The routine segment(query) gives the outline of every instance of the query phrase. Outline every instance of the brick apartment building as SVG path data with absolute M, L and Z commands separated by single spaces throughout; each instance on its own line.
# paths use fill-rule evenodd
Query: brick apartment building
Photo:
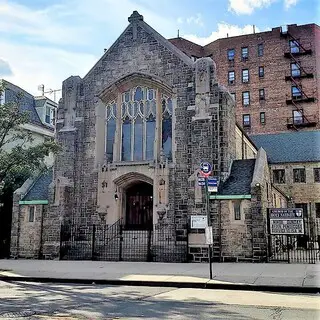
M 203 47 L 182 38 L 169 39 L 171 42 L 186 54 L 194 59 L 206 56 L 212 57 L 216 64 L 218 82 L 226 86 L 236 101 L 237 122 L 250 134 L 256 134 L 282 132 L 286 132 L 294 130 L 314 130 L 320 128 L 319 118 L 319 101 L 320 81 L 319 77 L 320 61 L 320 27 L 315 24 L 308 24 L 299 26 L 295 25 L 274 28 L 270 31 L 219 39 Z

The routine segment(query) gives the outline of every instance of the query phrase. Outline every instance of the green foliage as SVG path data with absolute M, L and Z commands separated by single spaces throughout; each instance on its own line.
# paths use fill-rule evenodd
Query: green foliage
M 46 166 L 44 161 L 46 156 L 50 153 L 57 153 L 59 150 L 59 146 L 53 141 L 49 139 L 40 144 L 33 143 L 32 132 L 23 127 L 29 122 L 29 113 L 20 111 L 19 108 L 21 102 L 22 96 L 18 95 L 14 102 L 0 104 L 0 181 L 1 185 L 0 189 L 12 189 L 16 188 L 34 172 L 40 170 L 45 170 Z M 0 97 L 4 90 L 4 86 L 0 84 Z

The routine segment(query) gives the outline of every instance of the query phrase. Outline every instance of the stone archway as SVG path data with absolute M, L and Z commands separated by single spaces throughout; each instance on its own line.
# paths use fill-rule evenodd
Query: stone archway
M 115 179 L 114 182 L 119 196 L 119 200 L 120 218 L 122 218 L 126 229 L 135 230 L 150 230 L 153 228 L 154 212 L 154 196 L 153 179 L 141 173 L 135 172 L 128 172 Z
M 145 182 L 138 181 L 125 189 L 125 223 L 126 229 L 137 230 L 151 230 L 153 226 L 153 186 Z

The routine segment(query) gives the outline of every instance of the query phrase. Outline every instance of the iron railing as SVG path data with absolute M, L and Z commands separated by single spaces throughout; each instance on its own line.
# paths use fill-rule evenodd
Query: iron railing
M 188 246 L 187 239 L 180 240 L 173 225 L 166 224 L 154 225 L 152 229 L 142 230 L 136 230 L 128 229 L 120 220 L 111 226 L 101 225 L 81 226 L 69 224 L 61 225 L 60 255 L 60 259 L 67 260 L 92 260 L 115 261 L 146 261 L 169 262 L 187 262 L 188 252 Z

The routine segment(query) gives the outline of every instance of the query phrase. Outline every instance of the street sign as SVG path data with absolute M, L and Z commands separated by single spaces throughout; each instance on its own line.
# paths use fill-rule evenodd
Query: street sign
M 207 245 L 212 245 L 213 243 L 213 231 L 212 226 L 209 226 L 205 228 L 205 240 Z
M 304 226 L 303 213 L 303 209 L 299 208 L 270 208 L 269 211 L 269 230 L 270 234 L 295 235 L 304 234 Z
M 210 163 L 206 162 L 202 162 L 200 165 L 200 170 L 203 176 L 207 177 L 211 174 L 212 170 L 212 167 Z
M 201 186 L 205 186 L 205 178 L 203 177 L 198 177 L 198 185 Z
M 207 226 L 207 216 L 203 215 L 192 215 L 191 217 L 191 221 L 190 226 L 191 224 L 191 229 L 205 229 Z
M 218 183 L 217 178 L 212 177 L 208 177 L 208 186 L 217 186 Z

